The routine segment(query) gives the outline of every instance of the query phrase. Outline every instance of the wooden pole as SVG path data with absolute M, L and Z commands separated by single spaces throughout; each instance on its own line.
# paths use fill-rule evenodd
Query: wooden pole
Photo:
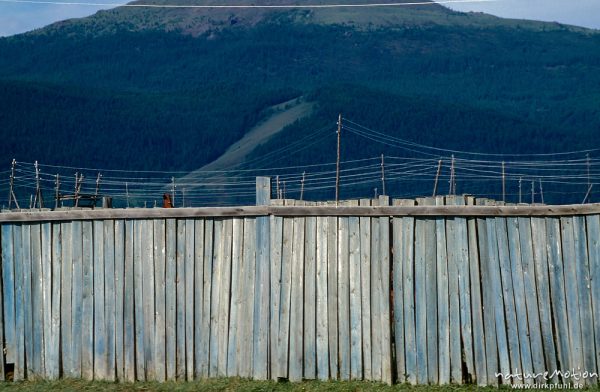
M 283 199 L 287 198 L 286 197 L 286 181 L 283 181 Z
M 385 178 L 384 156 L 384 154 L 383 153 L 381 156 L 381 172 L 382 190 L 382 195 L 384 196 L 386 195 Z
M 175 207 L 175 190 L 176 186 L 175 183 L 175 179 L 176 178 L 172 177 L 172 206 Z
M 301 182 L 301 187 L 300 198 L 301 202 L 303 200 L 304 192 L 305 178 L 306 172 L 303 172 Z
M 449 183 L 449 193 L 450 195 L 454 195 L 455 191 L 455 159 L 454 155 L 452 155 L 451 164 L 451 173 Z
M 60 183 L 59 174 L 56 174 L 55 179 L 55 209 L 58 208 L 59 204 L 60 192 L 59 194 Z
M 519 180 L 519 204 L 523 203 L 522 202 L 522 177 L 520 177 Z
M 185 188 L 182 188 L 182 207 L 186 208 L 185 207 Z
M 277 199 L 281 199 L 280 186 L 279 175 L 277 175 L 276 178 L 276 197 Z
M 338 118 L 337 139 L 337 149 L 336 172 L 336 185 L 335 194 L 336 206 L 339 202 L 339 194 L 340 172 L 340 156 L 341 152 L 340 148 L 341 144 L 342 117 L 340 113 Z
M 592 190 L 593 184 L 590 184 L 588 188 L 587 192 L 581 204 L 585 204 L 588 200 L 589 195 L 590 195 Z
M 587 154 L 586 155 L 587 174 L 588 186 L 588 190 L 585 199 L 587 200 L 589 196 L 591 199 L 591 194 L 592 186 L 590 173 L 591 165 L 589 153 Z
M 506 162 L 502 161 L 502 190 L 503 202 L 506 202 L 506 195 L 505 170 L 505 163 Z
M 13 200 L 17 209 L 20 209 L 16 196 L 14 192 L 14 185 L 15 173 L 16 161 L 14 158 L 12 161 L 12 165 L 10 179 L 10 187 L 9 198 L 8 209 L 11 209 L 12 203 Z
M 438 194 L 437 193 L 439 178 L 441 172 L 442 162 L 443 162 L 441 158 L 438 162 L 437 170 L 435 178 L 434 187 L 432 197 L 434 197 Z
M 541 202 L 542 204 L 546 203 L 544 201 L 544 197 L 542 184 L 542 180 L 540 178 L 539 180 L 539 184 L 540 192 Z
M 128 183 L 126 181 L 126 196 L 127 208 L 131 207 L 130 206 L 129 195 L 128 187 Z
M 98 173 L 96 183 L 95 194 L 95 198 L 97 198 L 99 194 L 100 183 L 102 175 L 100 174 L 102 173 Z
M 36 190 L 35 197 L 33 202 L 33 206 L 39 205 L 39 208 L 44 208 L 43 200 L 42 195 L 40 184 L 40 172 L 39 168 L 38 161 L 35 161 L 34 166 L 35 166 L 36 186 Z
M 79 194 L 81 189 L 82 183 L 84 179 L 84 176 L 85 175 L 76 173 L 75 195 L 75 207 L 78 207 L 79 198 Z
M 535 203 L 534 194 L 535 196 L 535 192 L 534 185 L 535 187 L 535 183 L 532 179 L 531 184 L 531 204 L 533 204 Z

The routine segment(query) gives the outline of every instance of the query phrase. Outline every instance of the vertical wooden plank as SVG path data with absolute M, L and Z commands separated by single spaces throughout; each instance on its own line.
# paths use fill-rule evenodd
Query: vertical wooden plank
M 107 379 L 107 331 L 105 317 L 105 277 L 104 238 L 104 229 L 102 221 L 98 220 L 93 222 L 93 261 L 94 265 L 93 272 L 93 290 L 94 316 L 93 325 L 94 357 L 93 369 L 94 379 L 103 380 Z
M 114 381 L 116 376 L 116 322 L 115 318 L 116 314 L 116 308 L 115 303 L 117 299 L 115 292 L 115 224 L 114 220 L 104 220 L 104 249 L 105 267 L 104 271 L 105 277 L 105 311 L 106 333 L 106 356 L 107 366 L 106 379 L 110 381 Z
M 222 271 L 221 269 L 220 294 L 218 313 L 219 318 L 218 325 L 218 351 L 218 375 L 223 378 L 227 373 L 227 357 L 228 335 L 230 296 L 231 274 L 232 241 L 233 225 L 232 219 L 227 219 L 223 221 L 223 230 L 221 240 L 223 245 L 221 247 L 223 251 L 221 259 Z
M 446 384 L 450 383 L 450 336 L 449 313 L 449 286 L 446 229 L 446 222 L 445 218 L 436 218 L 435 224 L 436 238 L 436 262 L 438 326 L 439 326 L 438 335 L 439 360 L 438 363 L 438 380 L 439 384 Z M 438 196 L 435 201 L 436 205 L 445 205 L 445 198 L 442 196 Z
M 270 231 L 269 217 L 257 217 L 256 224 L 256 283 L 255 287 L 256 291 L 255 299 L 254 320 L 254 331 L 253 346 L 254 350 L 253 361 L 254 366 L 253 371 L 253 378 L 260 380 L 264 380 L 268 378 L 268 372 L 269 368 L 268 364 L 269 340 L 269 291 L 270 287 L 269 283 L 270 269 Z M 270 205 L 270 177 L 257 177 L 256 182 L 256 205 Z
M 402 268 L 403 274 L 404 326 L 405 340 L 406 380 L 413 385 L 417 383 L 417 367 L 416 344 L 415 317 L 414 277 L 415 233 L 415 219 L 407 217 L 402 219 L 403 247 L 402 245 L 403 252 L 402 256 L 403 262 Z
M 133 255 L 134 279 L 134 305 L 135 351 L 136 375 L 136 380 L 141 381 L 146 381 L 145 362 L 145 329 L 143 302 L 144 297 L 143 292 L 144 260 L 143 254 L 145 237 L 143 231 L 143 220 L 134 220 L 134 251 Z
M 305 218 L 294 218 L 294 235 L 292 249 L 292 266 L 291 291 L 289 351 L 289 377 L 290 381 L 301 381 L 303 373 L 303 303 L 304 295 L 303 291 L 304 287 L 304 249 L 305 227 Z M 257 264 L 257 275 L 259 269 Z
M 483 316 L 480 267 L 479 252 L 477 237 L 477 223 L 474 218 L 467 219 L 469 259 L 469 268 L 471 288 L 472 321 L 473 325 L 473 350 L 474 354 L 475 380 L 479 386 L 483 386 L 487 385 L 487 370 Z M 474 205 L 476 200 L 472 197 L 467 197 L 467 205 Z
M 593 369 L 597 372 L 600 367 L 600 215 L 594 215 L 586 217 L 587 225 L 590 275 L 594 330 L 596 361 L 597 368 Z
M 32 257 L 31 253 L 32 249 L 31 238 L 31 224 L 23 224 L 21 229 L 22 233 L 23 282 L 23 296 L 24 338 L 24 349 L 25 357 L 24 368 L 27 373 L 23 375 L 30 379 L 32 366 L 33 346 L 33 325 L 32 292 Z M 4 368 L 0 372 L 0 378 L 4 380 Z M 3 367 L 4 360 L 3 358 L 0 363 Z M 0 318 L 3 318 L 1 312 Z M 1 296 L 2 290 L 0 291 Z
M 362 329 L 361 288 L 361 272 L 360 225 L 360 221 L 358 217 L 349 217 L 349 279 L 350 301 L 350 370 L 352 379 L 363 379 L 362 342 L 363 333 Z
M 338 296 L 338 276 L 337 272 L 338 258 L 338 220 L 334 217 L 326 217 L 328 229 L 327 236 L 327 262 L 328 276 L 327 274 L 328 296 L 327 302 L 328 310 L 328 330 L 330 378 L 337 379 L 339 374 L 338 327 L 338 304 L 337 300 Z
M 210 306 L 211 312 L 209 354 L 210 352 L 209 365 L 209 377 L 216 377 L 218 368 L 218 330 L 219 315 L 220 285 L 223 266 L 222 267 L 223 247 L 224 241 L 221 240 L 223 229 L 223 221 L 217 218 L 214 222 L 213 234 L 214 244 L 212 263 L 213 267 L 211 286 L 211 302 Z
M 114 278 L 115 290 L 114 294 L 115 298 L 115 353 L 116 381 L 125 381 L 125 352 L 124 348 L 125 342 L 130 342 L 125 340 L 124 314 L 125 292 L 125 259 L 126 255 L 125 246 L 125 222 L 122 220 L 116 220 L 114 223 L 115 269 Z
M 94 247 L 93 224 L 90 220 L 82 222 L 82 268 L 83 272 L 82 293 L 82 315 L 81 319 L 82 339 L 81 370 L 83 379 L 92 380 L 94 376 L 94 256 Z
M 203 285 L 202 319 L 201 330 L 201 351 L 199 360 L 200 364 L 200 377 L 205 378 L 209 376 L 210 357 L 211 331 L 211 320 L 213 316 L 211 306 L 211 296 L 213 273 L 213 255 L 214 233 L 214 220 L 206 220 L 204 234 L 204 256 Z
M 519 341 L 520 355 L 523 374 L 531 374 L 533 371 L 533 360 L 531 354 L 531 348 L 529 336 L 528 315 L 526 305 L 526 300 L 522 262 L 522 253 L 520 241 L 520 234 L 521 228 L 519 224 L 518 218 L 507 218 L 508 242 L 511 265 L 511 272 L 514 295 L 514 299 L 516 319 L 515 318 Z M 522 379 L 525 383 L 532 384 L 534 380 L 531 378 Z M 522 230 L 526 233 L 528 226 L 526 225 Z
M 317 232 L 316 237 L 317 254 L 316 267 L 316 283 L 317 287 L 316 312 L 317 316 L 316 323 L 316 344 L 317 366 L 317 376 L 319 380 L 329 380 L 329 356 L 328 333 L 328 305 L 327 266 L 328 234 L 328 219 L 325 217 L 317 217 L 316 228 Z
M 83 241 L 82 222 L 78 221 L 71 222 L 72 230 L 72 257 L 73 261 L 72 278 L 72 319 L 71 340 L 70 344 L 71 370 L 70 375 L 75 378 L 83 377 L 82 370 L 82 355 L 83 333 L 83 284 L 84 280 L 83 269 Z M 26 331 L 31 330 L 26 327 Z M 27 234 L 30 234 L 28 229 Z M 26 290 L 28 289 L 26 283 Z
M 316 323 L 317 316 L 316 299 L 316 253 L 317 249 L 316 232 L 316 217 L 306 217 L 305 248 L 304 293 L 304 340 L 303 344 L 304 348 L 304 366 L 303 379 L 316 379 Z
M 381 304 L 381 319 L 382 341 L 382 381 L 391 385 L 392 381 L 392 352 L 391 329 L 390 288 L 390 221 L 389 217 L 379 217 L 380 240 L 381 274 L 382 289 L 380 298 Z M 385 206 L 389 205 L 389 196 L 380 196 L 379 201 L 380 205 Z
M 3 292 L 4 328 L 5 344 L 4 349 L 6 352 L 5 356 L 7 363 L 14 363 L 16 350 L 16 335 L 17 337 L 15 318 L 15 286 L 14 282 L 15 278 L 15 263 L 13 249 L 13 229 L 14 225 L 10 224 L 3 224 L 2 227 L 2 284 Z
M 360 231 L 360 278 L 362 333 L 362 344 L 363 362 L 364 380 L 372 380 L 371 329 L 371 266 L 372 261 L 370 257 L 371 253 L 371 225 L 369 217 L 360 217 L 359 221 Z M 360 199 L 360 206 L 371 206 L 370 199 Z
M 42 273 L 41 277 L 42 285 L 43 326 L 43 363 L 44 370 L 43 374 L 46 379 L 50 379 L 51 368 L 52 366 L 50 356 L 52 339 L 51 335 L 52 331 L 51 327 L 52 313 L 52 289 L 51 285 L 52 281 L 52 227 L 50 223 L 42 223 Z
M 60 314 L 61 320 L 60 341 L 60 345 L 62 364 L 62 374 L 67 377 L 75 377 L 72 373 L 73 369 L 71 352 L 72 336 L 72 293 L 73 265 L 72 222 L 65 222 L 60 224 L 61 226 L 62 241 L 61 256 L 62 260 L 61 271 L 61 305 Z
M 256 219 L 252 218 L 244 218 L 243 259 L 243 272 L 242 276 L 244 280 L 244 296 L 240 305 L 241 310 L 243 311 L 239 312 L 238 325 L 244 325 L 241 338 L 238 342 L 238 350 L 239 354 L 238 361 L 238 372 L 241 377 L 251 377 L 253 370 L 252 362 L 253 356 L 253 337 L 254 325 L 252 321 L 254 316 L 254 305 L 255 289 L 254 285 L 255 281 L 256 255 Z
M 577 274 L 575 254 L 575 243 L 573 227 L 573 217 L 561 217 L 560 221 L 561 225 L 561 235 L 562 241 L 565 287 L 569 337 L 571 366 L 575 369 L 584 369 L 583 356 L 581 322 L 579 307 L 579 299 L 577 283 Z
M 15 346 L 16 346 L 14 367 L 13 380 L 18 381 L 23 380 L 25 375 L 25 346 L 24 298 L 23 293 L 24 265 L 25 261 L 23 257 L 23 236 L 22 234 L 24 225 L 13 225 L 13 239 L 8 239 L 13 241 L 14 250 L 15 284 L 15 315 L 16 337 Z M 4 379 L 3 368 L 0 372 L 0 379 Z M 3 330 L 1 324 L 0 331 Z M 3 365 L 1 359 L 0 365 Z
M 563 265 L 563 253 L 561 241 L 560 218 L 546 218 L 546 224 L 548 240 L 548 259 L 549 273 L 550 291 L 555 335 L 557 343 L 557 358 L 561 368 L 571 369 L 572 365 L 570 351 L 569 335 L 567 311 L 564 276 Z M 547 338 L 546 332 L 544 332 L 544 343 Z M 543 308 L 541 302 L 540 304 L 540 312 Z M 535 233 L 533 226 L 532 230 L 535 236 Z M 542 328 L 545 323 L 542 322 Z
M 194 375 L 196 379 L 202 377 L 204 361 L 203 348 L 204 343 L 203 338 L 203 329 L 205 314 L 203 313 L 204 295 L 204 268 L 205 242 L 204 219 L 196 219 L 194 231 L 195 237 L 194 244 L 195 248 L 194 252 L 195 256 L 194 267 L 194 341 Z
M 338 311 L 339 333 L 339 354 L 340 380 L 350 380 L 350 306 L 349 269 L 349 218 L 345 217 L 339 217 L 338 220 L 338 284 Z
M 278 350 L 277 355 L 279 363 L 277 377 L 288 378 L 289 358 L 290 313 L 291 309 L 292 268 L 293 256 L 294 228 L 294 218 L 284 218 L 283 223 L 282 251 L 281 266 L 281 289 L 279 321 L 279 327 L 277 343 Z
M 47 347 L 47 356 L 46 363 L 48 379 L 53 380 L 59 379 L 60 371 L 60 338 L 61 326 L 60 322 L 61 298 L 61 284 L 62 254 L 63 239 L 60 227 L 60 223 L 52 223 L 50 232 L 51 248 L 52 251 L 49 269 L 49 273 L 45 278 L 49 281 L 48 284 L 50 290 L 49 327 L 48 326 L 49 333 Z
M 185 340 L 186 378 L 189 382 L 194 379 L 194 290 L 195 273 L 194 269 L 195 255 L 195 223 L 193 219 L 186 219 L 185 222 L 186 227 L 185 232 L 185 264 L 184 268 L 185 272 Z
M 140 321 L 144 323 L 144 347 L 143 354 L 144 366 L 147 381 L 156 381 L 155 369 L 154 348 L 155 344 L 154 340 L 155 334 L 155 292 L 154 288 L 155 282 L 154 271 L 154 233 L 153 220 L 145 219 L 142 222 L 142 238 L 143 242 L 142 249 L 142 266 L 143 320 Z
M 446 219 L 446 227 L 448 270 L 449 304 L 450 350 L 450 370 L 451 382 L 461 384 L 462 382 L 462 361 L 461 338 L 461 331 L 460 280 L 459 275 L 461 271 L 460 267 L 461 259 L 459 225 L 456 217 Z M 452 205 L 456 204 L 456 196 L 448 196 L 446 200 L 447 205 Z
M 533 371 L 537 374 L 543 373 L 546 369 L 544 362 L 545 346 L 542 340 L 542 331 L 540 321 L 540 310 L 538 306 L 538 301 L 542 301 L 548 304 L 548 310 L 550 294 L 548 289 L 547 270 L 546 242 L 545 233 L 545 224 L 544 219 L 534 218 L 543 225 L 543 237 L 540 237 L 541 244 L 536 243 L 532 237 L 532 227 L 535 227 L 536 235 L 539 235 L 542 229 L 534 224 L 533 220 L 528 218 L 518 218 L 524 290 L 525 290 L 524 298 L 526 307 Z M 552 338 L 552 329 L 550 316 L 549 313 L 545 327 L 550 333 L 549 337 Z M 556 368 L 555 361 L 555 353 L 552 339 L 550 339 L 551 350 L 554 363 L 547 368 Z M 536 269 L 540 276 L 545 276 L 542 284 L 536 283 Z M 536 382 L 543 382 L 543 377 L 538 377 Z
M 371 290 L 369 294 L 371 306 L 371 324 L 372 340 L 371 365 L 372 379 L 375 381 L 381 381 L 382 377 L 382 343 L 383 333 L 377 320 L 381 320 L 381 304 L 379 300 L 381 296 L 381 268 L 376 268 L 380 263 L 380 253 L 381 249 L 380 244 L 380 222 L 379 218 L 370 218 L 371 232 L 370 257 L 371 261 L 370 282 L 370 286 Z M 379 200 L 372 200 L 372 205 L 379 205 Z
M 393 276 L 392 280 L 393 284 L 392 291 L 394 321 L 395 349 L 397 380 L 400 383 L 404 383 L 406 379 L 405 354 L 404 349 L 405 345 L 404 341 L 403 296 L 403 274 L 402 270 L 403 246 L 402 217 L 396 216 L 392 218 L 393 230 L 392 229 L 393 237 L 392 241 L 393 247 L 393 255 L 392 266 Z M 392 201 L 394 206 L 400 206 L 402 201 L 397 199 Z M 361 238 L 363 234 L 363 222 L 361 217 Z M 361 252 L 364 251 L 361 242 Z M 370 238 L 369 239 L 368 247 L 370 248 Z M 370 237 L 370 227 L 368 233 Z M 367 378 L 366 371 L 365 372 L 365 378 Z M 365 203 L 362 205 L 369 205 Z M 367 362 L 365 357 L 365 364 Z
M 509 250 L 507 224 L 507 218 L 498 218 L 496 222 L 496 228 L 500 266 L 501 279 L 502 283 L 502 290 L 506 322 L 506 326 L 511 369 L 515 368 L 522 369 L 521 358 L 519 349 L 520 345 L 519 337 L 517 327 L 517 322 L 515 310 L 515 301 L 511 271 L 511 263 Z M 522 382 L 516 377 L 512 383 L 518 384 Z
M 162 382 L 166 380 L 166 278 L 166 241 L 165 233 L 166 223 L 164 219 L 156 219 L 153 223 L 153 248 L 154 256 L 155 310 L 155 320 L 154 349 L 155 367 L 154 372 L 157 381 Z
M 580 318 L 581 323 L 583 364 L 582 369 L 589 372 L 597 370 L 596 355 L 595 349 L 591 341 L 594 334 L 592 315 L 591 292 L 591 283 L 589 266 L 588 245 L 585 217 L 581 216 L 573 216 L 573 222 L 574 226 L 575 256 L 574 260 L 576 271 Z M 584 381 L 586 385 L 592 385 L 597 383 L 597 376 L 586 378 Z
M 426 219 L 419 217 L 415 222 L 415 245 L 414 268 L 415 302 L 415 329 L 417 368 L 417 372 L 416 376 L 418 384 L 428 384 L 427 334 L 427 306 L 426 265 L 428 261 L 426 255 L 431 239 L 427 238 L 426 227 Z M 425 204 L 425 199 L 420 198 L 416 200 L 419 205 Z
M 270 361 L 270 371 L 271 379 L 276 380 L 280 372 L 279 368 L 280 363 L 278 357 L 279 348 L 278 343 L 280 312 L 282 269 L 281 271 L 282 257 L 283 223 L 283 217 L 271 216 L 270 221 L 270 248 L 271 271 L 270 282 L 271 286 L 270 317 L 270 351 L 269 355 Z
M 43 321 L 42 317 L 43 305 L 41 301 L 42 290 L 41 285 L 41 254 L 42 250 L 41 241 L 41 226 L 37 222 L 31 225 L 30 233 L 31 232 L 30 240 L 31 244 L 31 295 L 32 317 L 32 323 L 31 327 L 32 331 L 31 369 L 28 373 L 28 378 L 33 379 L 38 379 L 43 377 L 43 372 L 42 357 L 43 353 L 42 346 L 42 333 Z
M 239 314 L 241 311 L 240 307 L 243 294 L 241 290 L 243 286 L 242 281 L 241 272 L 243 257 L 243 252 L 242 248 L 243 242 L 243 219 L 233 218 L 232 245 L 231 268 L 231 288 L 230 311 L 228 335 L 227 360 L 227 377 L 233 377 L 238 375 L 238 357 L 237 353 L 239 332 L 240 333 L 243 327 L 240 324 Z
M 177 293 L 176 289 L 177 277 L 177 221 L 174 219 L 167 219 L 166 224 L 166 256 L 165 279 L 165 312 L 166 330 L 165 334 L 166 354 L 166 376 L 167 380 L 174 380 L 176 376 L 177 361 L 176 356 L 177 341 L 176 337 L 177 324 Z
M 134 265 L 134 247 L 135 249 L 134 222 L 131 220 L 126 220 L 124 233 L 125 237 L 124 284 L 124 337 L 123 341 L 124 359 L 124 378 L 127 382 L 131 382 L 135 381 L 136 362 L 135 361 L 135 327 L 134 318 L 135 314 L 134 307 L 134 274 L 135 270 Z
M 0 366 L 2 367 L 0 370 L 0 381 L 4 381 L 6 378 L 4 367 L 5 367 L 5 354 L 4 356 L 5 347 L 4 340 L 0 338 L 0 348 L 2 355 L 0 355 Z M 4 236 L 4 227 L 6 224 L 0 228 L 0 248 L 2 251 L 2 263 L 4 262 L 3 258 L 4 253 L 2 248 L 7 240 Z M 0 331 L 3 331 L 5 329 L 4 316 L 3 310 L 0 314 Z M 4 303 L 3 288 L 0 288 L 0 303 Z M 12 236 L 11 236 L 9 240 L 12 241 Z M 4 264 L 1 265 L 4 267 Z
M 424 230 L 426 245 L 424 256 L 425 256 L 425 278 L 426 308 L 427 314 L 426 318 L 427 344 L 427 369 L 428 383 L 433 384 L 438 384 L 439 380 L 438 351 L 438 332 L 439 330 L 437 316 L 437 250 L 433 244 L 437 244 L 436 235 L 436 224 L 435 220 L 427 218 L 424 223 Z M 435 205 L 435 198 L 428 198 L 423 200 L 420 204 L 427 205 Z
M 186 349 L 185 340 L 186 336 L 185 321 L 185 285 L 186 273 L 185 269 L 186 243 L 186 222 L 182 219 L 177 219 L 176 249 L 176 324 L 176 380 L 184 380 L 186 373 Z

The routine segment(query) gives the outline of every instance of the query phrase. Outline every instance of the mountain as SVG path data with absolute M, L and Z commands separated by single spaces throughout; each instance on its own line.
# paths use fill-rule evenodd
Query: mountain
M 7 170 L 13 158 L 25 162 L 37 161 L 59 166 L 138 170 L 193 171 L 215 160 L 244 135 L 271 116 L 271 107 L 297 98 L 313 104 L 313 112 L 266 141 L 245 159 L 265 167 L 276 162 L 260 160 L 261 156 L 291 144 L 326 125 L 333 136 L 337 114 L 385 134 L 423 144 L 451 149 L 496 153 L 548 153 L 593 147 L 600 125 L 600 35 L 595 31 L 557 24 L 503 19 L 482 14 L 453 12 L 437 4 L 413 6 L 330 9 L 208 9 L 121 7 L 86 18 L 64 21 L 30 33 L 0 39 L 0 154 Z M 348 159 L 370 158 L 383 153 L 394 156 L 415 156 L 410 152 L 348 134 L 342 146 L 342 156 Z M 334 161 L 335 136 L 310 147 L 278 156 L 277 165 L 319 164 Z M 266 0 L 252 1 L 252 4 L 272 4 Z M 251 4 L 246 0 L 237 0 L 235 4 Z M 201 4 L 221 3 L 210 0 Z

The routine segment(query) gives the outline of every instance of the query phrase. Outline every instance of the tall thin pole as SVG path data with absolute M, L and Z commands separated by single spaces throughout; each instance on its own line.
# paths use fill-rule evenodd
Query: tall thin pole
M 585 200 L 586 198 L 586 201 L 591 194 L 592 187 L 591 180 L 590 171 L 591 165 L 589 153 L 587 154 L 586 154 L 587 174 L 588 185 L 588 189 Z
M 276 189 L 277 199 L 281 199 L 280 185 L 279 176 L 278 174 L 276 177 Z
M 449 183 L 449 194 L 454 195 L 455 193 L 455 159 L 454 155 L 452 155 L 451 164 L 451 173 Z
M 126 196 L 127 208 L 131 207 L 130 206 L 129 192 L 128 188 L 128 184 L 126 181 Z
M 535 202 L 535 197 L 534 199 L 535 191 L 535 187 L 534 189 L 535 183 L 532 179 L 531 184 L 531 204 L 534 204 Z
M 506 192 L 505 175 L 505 163 L 506 162 L 502 161 L 502 188 L 503 202 L 506 202 Z
M 382 190 L 382 195 L 386 196 L 385 177 L 385 171 L 384 154 L 382 154 L 381 157 L 381 172 Z
M 519 180 L 519 204 L 523 203 L 522 202 L 522 177 L 520 177 Z
M 539 180 L 539 184 L 540 192 L 541 202 L 542 204 L 546 203 L 544 201 L 544 197 L 542 184 L 542 180 L 540 178 Z
M 39 208 L 44 208 L 42 194 L 40 184 L 40 172 L 39 168 L 38 161 L 35 161 L 34 166 L 35 166 L 36 186 L 36 192 L 33 204 L 34 208 L 36 204 L 39 205 Z
M 57 209 L 59 205 L 59 200 L 60 196 L 59 191 L 60 185 L 60 181 L 59 174 L 56 174 L 55 179 L 55 209 Z
M 305 178 L 306 172 L 303 172 L 301 182 L 301 187 L 300 198 L 301 202 L 303 200 L 304 192 Z
M 14 192 L 14 185 L 15 173 L 16 161 L 14 158 L 12 161 L 12 165 L 10 179 L 10 184 L 9 199 L 8 208 L 11 209 L 12 203 L 13 199 L 14 200 L 16 208 L 20 209 L 16 196 Z
M 176 178 L 172 177 L 172 206 L 175 207 L 175 190 L 176 186 L 175 183 L 175 179 Z
M 102 174 L 100 173 L 98 173 L 96 183 L 95 194 L 95 198 L 97 198 L 99 194 L 100 185 L 101 177 L 102 179 Z
M 182 206 L 184 209 L 186 205 L 185 204 L 185 188 L 182 188 Z
M 442 162 L 443 162 L 441 158 L 438 162 L 437 170 L 435 178 L 434 187 L 432 197 L 435 197 L 437 193 L 439 177 L 441 172 Z
M 283 181 L 283 198 L 287 197 L 286 196 L 286 181 Z
M 336 187 L 335 192 L 336 206 L 339 201 L 339 194 L 340 172 L 340 156 L 341 152 L 340 148 L 341 144 L 342 117 L 340 113 L 338 118 L 337 139 L 337 149 L 336 172 Z
M 581 204 L 585 204 L 587 201 L 590 194 L 592 190 L 593 184 L 590 184 L 588 188 L 587 192 Z

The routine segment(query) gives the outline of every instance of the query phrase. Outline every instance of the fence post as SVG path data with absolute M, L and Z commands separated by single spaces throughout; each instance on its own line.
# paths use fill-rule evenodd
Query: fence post
M 268 364 L 267 355 L 268 351 L 269 321 L 270 287 L 269 283 L 270 269 L 270 220 L 268 216 L 256 217 L 256 275 L 254 305 L 254 328 L 253 345 L 254 349 L 253 354 L 253 379 L 264 380 L 268 379 Z M 271 187 L 269 177 L 256 177 L 256 205 L 266 205 L 270 204 Z

